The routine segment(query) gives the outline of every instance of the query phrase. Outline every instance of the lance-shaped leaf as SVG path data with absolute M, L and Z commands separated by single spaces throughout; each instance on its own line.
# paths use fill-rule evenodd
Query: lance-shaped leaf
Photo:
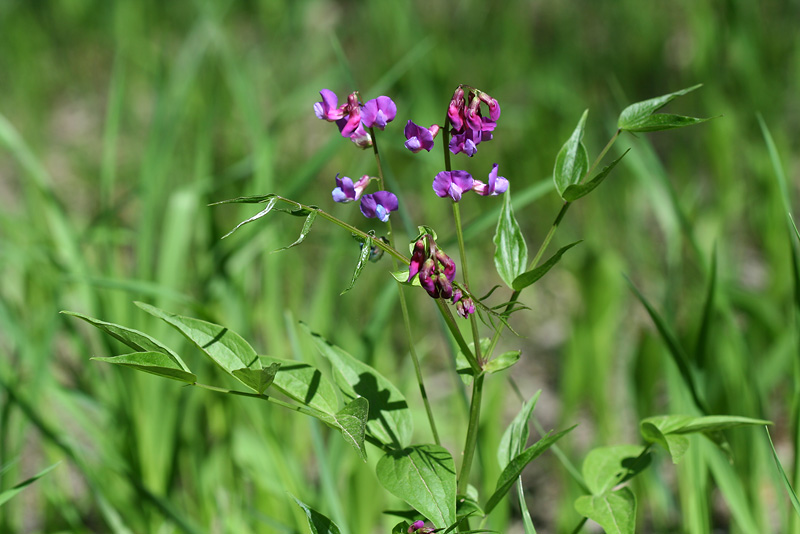
M 339 402 L 336 391 L 332 383 L 315 367 L 304 362 L 277 358 L 269 356 L 260 356 L 261 364 L 268 366 L 275 364 L 280 365 L 277 373 L 274 378 L 272 387 L 298 402 L 329 415 L 335 414 L 339 408 Z
M 340 529 L 332 520 L 308 506 L 297 498 L 292 496 L 294 500 L 306 514 L 308 525 L 312 534 L 340 534 Z
M 586 120 L 588 113 L 588 108 L 584 112 L 578 124 L 569 139 L 563 145 L 557 156 L 553 173 L 554 182 L 559 195 L 563 198 L 566 190 L 570 185 L 579 184 L 589 167 L 588 154 L 585 147 L 582 142 Z
M 401 450 L 391 451 L 382 457 L 375 468 L 379 482 L 391 493 L 406 502 L 433 523 L 435 527 L 442 528 L 453 524 L 456 519 L 456 474 L 454 461 L 447 449 L 437 445 L 428 444 L 411 447 Z
M 650 452 L 645 454 L 646 448 L 640 445 L 620 445 L 616 446 L 596 448 L 589 452 L 584 461 L 582 471 L 585 483 L 593 495 L 600 495 L 611 490 L 619 484 L 629 479 L 640 472 L 649 465 L 651 458 Z
M 244 381 L 238 376 L 234 375 L 234 371 L 244 368 L 258 370 L 263 367 L 255 351 L 241 336 L 226 328 L 216 324 L 201 320 L 171 313 L 141 302 L 136 302 L 137 306 L 154 316 L 163 320 L 175 328 L 191 341 L 224 370 L 248 387 L 253 387 L 250 383 Z
M 624 487 L 616 491 L 610 491 L 600 495 L 582 496 L 575 501 L 575 508 L 578 513 L 598 523 L 604 530 L 606 534 L 633 534 L 635 530 L 636 504 L 635 496 L 629 488 Z
M 277 198 L 273 196 L 269 196 L 266 201 L 266 205 L 264 209 L 255 215 L 241 222 L 235 227 L 230 231 L 222 237 L 223 240 L 232 234 L 237 230 L 244 225 L 257 220 L 263 217 L 269 213 L 274 207 L 277 201 Z M 233 201 L 225 201 L 220 203 L 231 202 L 235 202 Z M 245 202 L 244 200 L 240 200 L 240 202 Z
M 339 347 L 330 343 L 318 334 L 312 332 L 306 325 L 302 325 L 322 355 L 330 361 L 334 374 L 334 378 L 341 391 L 349 398 L 360 396 L 368 399 L 370 411 L 367 426 L 371 435 L 386 445 L 401 448 L 410 441 L 412 430 L 412 417 L 405 398 L 395 386 L 372 367 L 358 360 Z
M 360 275 L 370 256 L 373 242 L 373 236 L 371 231 L 363 240 L 360 255 L 350 282 L 347 288 L 339 294 L 343 295 L 351 289 Z
M 100 361 L 130 367 L 140 371 L 171 379 L 189 383 L 196 383 L 196 375 L 183 369 L 168 356 L 160 352 L 138 352 L 112 357 L 94 357 L 92 360 Z
M 365 463 L 367 459 L 365 444 L 366 427 L 370 408 L 368 400 L 362 397 L 358 397 L 346 405 L 342 410 L 335 414 L 330 415 L 320 412 L 317 417 L 330 426 L 339 430 L 344 438 L 360 455 Z
M 142 332 L 120 325 L 103 321 L 98 319 L 75 312 L 67 311 L 62 311 L 61 313 L 79 318 L 94 326 L 110 335 L 119 341 L 139 352 L 160 352 L 164 354 L 174 361 L 183 370 L 188 371 L 189 369 L 178 355 L 161 342 Z
M 232 371 L 232 375 L 259 394 L 263 394 L 266 389 L 272 384 L 280 366 L 280 363 L 272 363 L 269 367 L 258 369 L 243 368 Z
M 484 370 L 489 373 L 496 373 L 512 366 L 520 359 L 521 351 L 517 350 L 513 351 L 508 351 L 498 356 L 487 363 Z
M 586 183 L 580 184 L 574 184 L 567 187 L 562 196 L 563 199 L 568 202 L 573 202 L 585 196 L 591 192 L 603 182 L 610 172 L 627 153 L 631 149 L 627 149 L 622 155 L 600 171 L 596 176 Z
M 623 110 L 618 119 L 618 129 L 633 132 L 649 132 L 681 127 L 703 122 L 710 119 L 689 117 L 667 114 L 653 114 L 658 110 L 677 97 L 682 96 L 700 87 L 702 83 L 688 88 L 665 95 L 632 104 Z
M 505 469 L 510 462 L 523 451 L 527 443 L 529 435 L 529 431 L 528 424 L 542 390 L 539 390 L 527 401 L 523 404 L 520 410 L 504 432 L 499 444 L 497 454 L 497 459 L 501 469 Z
M 307 211 L 308 212 L 300 234 L 297 240 L 291 244 L 273 251 L 277 252 L 289 249 L 298 245 L 301 244 L 310 232 L 311 228 L 316 217 L 318 212 L 314 210 Z
M 512 288 L 516 291 L 520 291 L 536 282 L 541 278 L 554 266 L 558 263 L 565 252 L 582 241 L 577 241 L 561 248 L 551 257 L 541 265 L 516 277 L 512 284 Z
M 494 261 L 498 274 L 510 288 L 513 280 L 524 271 L 527 264 L 527 246 L 517 221 L 514 216 L 510 198 L 510 188 L 504 195 L 503 204 L 498 221 L 494 238 L 495 248 Z
M 36 481 L 48 473 L 61 463 L 57 462 L 41 471 L 35 475 L 19 483 L 7 490 L 0 493 L 0 506 L 1 506 L 19 493 L 28 486 Z
M 525 466 L 541 454 L 562 437 L 576 427 L 574 426 L 555 434 L 548 433 L 544 436 L 536 443 L 515 457 L 503 470 L 498 479 L 495 490 L 489 499 L 484 509 L 487 514 L 491 513 L 495 506 L 504 498 L 511 487 L 520 475 Z

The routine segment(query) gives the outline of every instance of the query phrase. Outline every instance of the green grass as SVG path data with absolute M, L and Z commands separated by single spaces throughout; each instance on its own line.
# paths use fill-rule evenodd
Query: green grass
M 683 382 L 653 324 L 622 278 L 628 276 L 658 312 L 700 369 L 699 390 L 712 412 L 771 419 L 774 445 L 791 483 L 798 488 L 797 359 L 796 237 L 786 221 L 787 208 L 798 209 L 796 95 L 800 93 L 800 43 L 797 36 L 798 3 L 642 2 L 492 3 L 334 2 L 97 2 L 82 0 L 56 3 L 5 2 L 0 12 L 0 494 L 59 461 L 60 465 L 0 507 L 0 532 L 307 532 L 304 516 L 287 492 L 334 519 L 346 533 L 388 532 L 394 523 L 380 511 L 403 507 L 375 481 L 373 448 L 369 467 L 325 427 L 254 402 L 190 388 L 89 361 L 89 357 L 122 354 L 122 346 L 57 311 L 69 309 L 147 331 L 177 349 L 205 382 L 228 384 L 222 374 L 176 334 L 134 307 L 134 300 L 224 324 L 247 338 L 260 353 L 323 363 L 295 327 L 301 320 L 398 383 L 411 401 L 418 441 L 431 441 L 406 348 L 388 261 L 368 266 L 355 288 L 343 296 L 359 250 L 352 238 L 319 220 L 302 246 L 275 255 L 269 252 L 295 241 L 303 221 L 277 215 L 247 226 L 222 242 L 219 238 L 256 211 L 250 205 L 206 207 L 219 199 L 273 192 L 321 207 L 365 228 L 373 228 L 353 209 L 332 204 L 330 193 L 336 172 L 353 177 L 375 172 L 371 153 L 357 151 L 310 111 L 320 88 L 393 96 L 399 116 L 380 139 L 389 182 L 408 207 L 394 222 L 399 242 L 415 235 L 417 223 L 435 227 L 452 256 L 456 250 L 449 206 L 430 192 L 430 184 L 441 163 L 440 151 L 411 155 L 401 147 L 403 122 L 440 123 L 454 86 L 465 82 L 496 96 L 504 110 L 493 141 L 456 163 L 482 179 L 495 161 L 513 186 L 516 216 L 533 251 L 544 237 L 561 204 L 548 182 L 556 155 L 584 108 L 590 107 L 585 140 L 591 156 L 614 134 L 616 115 L 626 104 L 703 82 L 704 86 L 670 105 L 677 112 L 718 119 L 679 131 L 621 137 L 608 158 L 633 148 L 601 188 L 569 210 L 549 250 L 583 239 L 523 300 L 532 309 L 511 320 L 520 337 L 504 334 L 500 349 L 523 349 L 514 377 L 525 398 L 543 388 L 536 414 L 546 429 L 582 425 L 558 444 L 576 466 L 591 447 L 636 441 L 636 422 L 651 415 L 695 410 Z M 657 467 L 636 482 L 640 532 L 800 532 L 768 442 L 762 432 L 747 429 L 728 432 L 733 465 L 699 439 L 679 468 L 661 453 Z M 467 428 L 463 385 L 450 373 L 452 350 L 426 294 L 410 292 L 415 334 L 444 445 L 458 455 Z M 522 477 L 538 532 L 570 532 L 580 520 L 571 504 L 581 489 L 549 452 Z M 521 403 L 502 379 L 491 377 L 484 396 L 484 423 L 472 483 L 487 497 L 498 474 L 493 447 Z M 461 206 L 471 258 L 490 258 L 498 199 L 465 198 Z M 481 294 L 499 282 L 490 259 L 470 267 L 471 281 Z M 517 506 L 502 504 L 487 525 L 503 533 L 521 525 Z M 716 277 L 712 304 L 706 305 L 713 272 Z

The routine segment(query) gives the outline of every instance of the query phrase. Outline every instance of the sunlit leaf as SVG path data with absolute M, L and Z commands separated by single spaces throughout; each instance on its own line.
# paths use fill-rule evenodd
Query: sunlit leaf
M 498 274 L 510 288 L 515 277 L 523 272 L 527 264 L 527 246 L 518 224 L 514 216 L 510 198 L 510 189 L 504 195 L 503 204 L 498 221 L 494 238 L 495 250 L 494 261 Z
M 260 356 L 261 364 L 269 366 L 276 363 L 280 365 L 277 373 L 274 378 L 272 387 L 277 389 L 282 393 L 300 403 L 330 415 L 335 414 L 339 408 L 339 402 L 335 388 L 328 378 L 323 375 L 320 370 L 313 366 L 304 362 L 277 358 L 269 356 Z
M 575 501 L 575 508 L 578 513 L 598 523 L 604 530 L 606 534 L 631 534 L 635 533 L 636 499 L 632 491 L 627 486 L 615 491 L 610 491 L 600 495 L 582 496 Z
M 519 411 L 506 429 L 501 439 L 498 447 L 497 456 L 498 463 L 501 469 L 505 469 L 512 459 L 519 455 L 524 449 L 527 444 L 529 433 L 528 424 L 542 390 L 538 390 L 533 397 L 524 403 Z
M 575 129 L 568 140 L 563 145 L 557 156 L 553 173 L 554 183 L 559 195 L 563 198 L 566 190 L 570 185 L 579 184 L 589 167 L 588 154 L 585 147 L 582 142 L 586 120 L 588 113 L 588 108 L 581 117 Z
M 263 394 L 272 383 L 281 364 L 275 363 L 268 367 L 259 369 L 253 369 L 245 368 L 237 369 L 232 372 L 233 376 L 240 380 L 241 382 L 255 391 L 259 394 Z
M 0 506 L 1 506 L 14 497 L 29 485 L 35 482 L 60 464 L 58 461 L 57 463 L 53 464 L 31 477 L 0 493 Z
M 612 489 L 619 484 L 637 474 L 649 465 L 651 457 L 649 453 L 642 456 L 646 448 L 640 445 L 618 445 L 609 447 L 602 447 L 591 450 L 584 460 L 582 471 L 585 482 L 592 494 L 600 495 Z
M 291 244 L 273 251 L 277 252 L 286 250 L 301 244 L 310 232 L 312 226 L 315 219 L 317 215 L 317 211 L 313 210 L 303 210 L 308 212 L 307 216 L 300 234 L 296 241 Z
M 295 501 L 305 513 L 307 518 L 308 524 L 312 534 L 340 534 L 340 529 L 332 520 L 308 506 L 297 498 L 293 496 L 292 497 Z
M 159 376 L 193 384 L 198 379 L 194 374 L 183 369 L 168 356 L 160 352 L 136 352 L 134 353 L 111 357 L 95 357 L 91 359 L 117 365 L 121 365 Z
M 632 104 L 623 110 L 618 119 L 618 129 L 633 132 L 649 132 L 687 126 L 709 120 L 704 119 L 665 114 L 659 114 L 653 115 L 653 113 L 677 97 L 682 96 L 701 87 L 702 83 L 688 88 L 665 95 Z
M 274 197 L 269 197 L 266 201 L 266 205 L 264 209 L 255 215 L 241 222 L 237 225 L 230 231 L 222 237 L 223 240 L 232 234 L 237 230 L 244 225 L 255 221 L 263 217 L 269 213 L 274 207 L 278 199 Z M 226 201 L 229 202 L 234 202 L 232 201 Z M 225 201 L 220 203 L 225 203 Z
M 373 240 L 372 234 L 368 234 L 364 240 L 354 272 L 350 282 L 347 288 L 341 292 L 342 295 L 351 289 L 360 275 L 369 258 L 372 246 Z

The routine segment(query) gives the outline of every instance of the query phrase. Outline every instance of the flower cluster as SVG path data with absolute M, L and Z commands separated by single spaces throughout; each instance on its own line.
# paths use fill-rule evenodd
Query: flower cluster
M 464 297 L 462 291 L 453 287 L 453 282 L 456 272 L 456 263 L 438 247 L 432 237 L 426 234 L 415 242 L 409 268 L 408 282 L 412 281 L 418 274 L 420 284 L 432 298 L 439 298 L 450 299 L 457 309 L 460 316 L 464 317 L 475 312 L 474 302 L 468 297 Z
M 458 202 L 464 192 L 471 190 L 482 196 L 496 196 L 503 193 L 508 189 L 509 183 L 507 179 L 498 175 L 498 164 L 494 163 L 492 169 L 489 174 L 487 183 L 475 179 L 467 172 L 462 170 L 450 171 L 443 171 L 437 174 L 433 182 L 433 190 L 440 197 L 445 197 L 449 196 L 452 200 Z
M 346 103 L 339 106 L 337 94 L 328 89 L 324 89 L 319 92 L 323 100 L 314 104 L 314 112 L 319 119 L 336 123 L 343 137 L 347 137 L 359 147 L 366 148 L 373 145 L 372 138 L 366 129 L 376 127 L 382 130 L 396 117 L 396 105 L 389 97 L 383 96 L 370 100 L 365 104 L 361 104 L 358 100 L 358 93 L 354 92 L 348 95 Z
M 450 151 L 454 154 L 462 152 L 471 157 L 476 153 L 478 143 L 492 139 L 492 132 L 496 126 L 496 122 L 501 112 L 498 102 L 488 94 L 476 89 L 467 87 L 467 93 L 463 85 L 457 88 L 450 103 L 447 114 L 451 127 L 451 138 L 449 146 Z M 488 105 L 489 117 L 482 116 L 481 103 Z

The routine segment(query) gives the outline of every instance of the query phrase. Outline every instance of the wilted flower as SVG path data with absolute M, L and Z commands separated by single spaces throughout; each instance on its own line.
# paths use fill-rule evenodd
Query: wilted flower
M 363 125 L 367 128 L 376 127 L 382 130 L 385 128 L 386 124 L 394 120 L 397 111 L 396 106 L 392 99 L 386 96 L 379 96 L 378 98 L 367 101 L 361 111 L 361 118 Z
M 474 182 L 473 177 L 467 172 L 460 169 L 455 171 L 443 171 L 437 174 L 433 182 L 433 189 L 439 197 L 444 197 L 449 196 L 456 202 L 460 200 L 463 192 L 472 189 Z
M 354 185 L 352 180 L 346 176 L 340 179 L 337 174 L 336 179 L 335 177 L 337 187 L 332 192 L 333 201 L 345 203 L 358 200 L 369 183 L 372 179 L 367 175 L 362 176 Z
M 488 176 L 488 184 L 475 179 L 472 189 L 481 196 L 495 196 L 503 193 L 508 189 L 509 183 L 506 178 L 497 176 L 498 172 L 498 164 L 494 163 L 492 169 Z
M 434 124 L 429 128 L 425 128 L 416 124 L 409 120 L 404 130 L 404 133 L 406 138 L 405 147 L 415 154 L 425 148 L 429 153 L 434 144 L 434 140 L 440 129 L 439 125 Z
M 342 107 L 343 117 L 336 121 L 342 136 L 347 137 L 351 136 L 361 124 L 361 107 L 358 101 L 358 96 L 356 92 L 352 92 L 347 99 L 347 103 Z
M 467 297 L 464 298 L 460 289 L 456 289 L 452 297 L 452 303 L 456 306 L 456 310 L 459 316 L 466 319 L 471 314 L 475 313 L 475 308 L 474 303 L 471 298 Z
M 365 195 L 361 199 L 360 209 L 363 215 L 368 218 L 377 218 L 383 222 L 387 222 L 391 211 L 396 211 L 399 206 L 397 197 L 392 193 L 388 191 L 378 191 L 374 193 Z

